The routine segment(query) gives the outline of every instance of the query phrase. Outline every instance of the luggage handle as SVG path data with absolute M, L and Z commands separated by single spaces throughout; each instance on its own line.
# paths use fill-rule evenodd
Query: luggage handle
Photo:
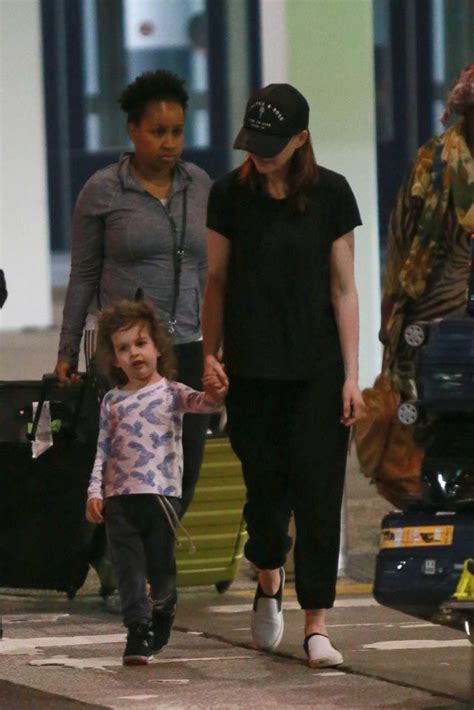
M 53 373 L 45 373 L 42 378 L 42 383 L 40 391 L 40 395 L 31 430 L 27 435 L 28 440 L 35 441 L 36 435 L 44 403 L 47 398 L 47 394 L 53 385 L 58 383 L 57 376 Z M 76 406 L 73 418 L 73 431 L 75 432 L 79 414 L 80 412 L 85 391 L 85 380 L 81 377 L 80 384 L 81 389 L 80 391 L 77 406 Z

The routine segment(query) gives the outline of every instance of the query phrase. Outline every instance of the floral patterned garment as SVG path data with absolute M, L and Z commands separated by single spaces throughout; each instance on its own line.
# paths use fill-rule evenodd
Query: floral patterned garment
M 433 138 L 420 148 L 407 180 L 401 187 L 391 216 L 388 238 L 387 264 L 384 283 L 381 338 L 385 345 L 384 369 L 391 373 L 394 383 L 406 396 L 410 396 L 410 380 L 413 375 L 413 351 L 407 348 L 401 336 L 405 327 L 411 322 L 447 316 L 461 316 L 465 314 L 469 269 L 469 236 L 474 230 L 474 160 L 464 139 L 463 118 L 440 136 Z
M 181 497 L 183 460 L 182 451 L 182 423 L 184 412 L 209 413 L 217 410 L 221 406 L 202 392 L 198 392 L 183 384 L 162 378 L 160 381 L 137 390 L 127 392 L 116 387 L 106 394 L 102 403 L 97 453 L 88 490 L 88 499 L 130 494 L 154 494 Z

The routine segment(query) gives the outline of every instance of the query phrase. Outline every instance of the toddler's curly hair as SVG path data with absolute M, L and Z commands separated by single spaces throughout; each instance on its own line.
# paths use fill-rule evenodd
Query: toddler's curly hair
M 168 334 L 151 306 L 144 301 L 119 300 L 104 308 L 99 318 L 96 354 L 96 360 L 98 368 L 112 384 L 127 384 L 127 378 L 121 369 L 116 366 L 114 347 L 112 341 L 112 335 L 120 330 L 127 330 L 133 326 L 142 324 L 148 331 L 152 340 L 160 354 L 157 360 L 157 370 L 160 374 L 168 379 L 173 379 L 176 374 L 176 362 L 171 342 Z

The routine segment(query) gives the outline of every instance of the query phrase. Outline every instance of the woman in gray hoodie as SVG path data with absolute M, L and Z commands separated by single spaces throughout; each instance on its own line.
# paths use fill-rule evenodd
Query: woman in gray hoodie
M 140 75 L 122 93 L 119 102 L 127 117 L 128 132 L 135 151 L 123 155 L 119 161 L 95 173 L 86 183 L 78 197 L 74 212 L 70 275 L 63 315 L 56 374 L 61 383 L 75 380 L 83 330 L 87 365 L 94 351 L 96 312 L 119 298 L 134 298 L 138 288 L 153 305 L 172 337 L 178 364 L 178 380 L 196 389 L 201 389 L 202 355 L 201 330 L 201 308 L 207 273 L 206 209 L 210 183 L 210 177 L 197 166 L 180 160 L 184 145 L 184 125 L 188 96 L 181 79 L 168 71 L 158 70 Z M 191 501 L 201 465 L 207 426 L 206 417 L 188 414 L 184 418 L 183 437 L 184 461 L 182 515 Z

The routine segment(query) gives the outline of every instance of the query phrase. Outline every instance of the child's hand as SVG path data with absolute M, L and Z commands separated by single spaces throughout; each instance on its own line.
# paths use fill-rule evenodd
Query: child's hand
M 228 382 L 222 382 L 216 375 L 210 374 L 206 374 L 203 378 L 203 382 L 204 390 L 208 396 L 217 402 L 221 402 L 225 397 L 228 391 Z
M 94 523 L 102 523 L 104 520 L 103 515 L 103 511 L 104 503 L 102 499 L 96 498 L 92 498 L 87 501 L 86 512 L 86 518 L 89 522 Z

